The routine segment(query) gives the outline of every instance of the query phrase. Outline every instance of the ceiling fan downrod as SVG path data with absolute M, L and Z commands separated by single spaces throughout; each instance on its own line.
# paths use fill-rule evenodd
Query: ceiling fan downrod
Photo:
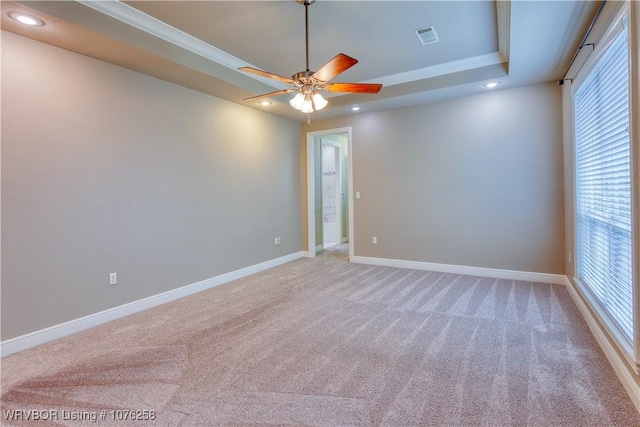
M 308 77 L 310 72 L 309 61 L 309 42 L 308 19 L 308 8 L 311 4 L 315 2 L 315 0 L 297 0 L 297 2 L 305 7 L 305 45 L 306 67 L 306 72 Z

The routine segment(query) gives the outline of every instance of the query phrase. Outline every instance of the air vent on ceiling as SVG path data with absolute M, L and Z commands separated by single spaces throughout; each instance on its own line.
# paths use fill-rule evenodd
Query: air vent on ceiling
M 422 45 L 426 45 L 440 41 L 433 26 L 429 26 L 427 27 L 415 30 L 415 33 Z

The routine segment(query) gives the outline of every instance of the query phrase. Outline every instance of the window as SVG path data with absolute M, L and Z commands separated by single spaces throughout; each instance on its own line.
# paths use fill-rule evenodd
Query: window
M 583 81 L 574 96 L 576 167 L 576 204 L 577 274 L 582 286 L 587 288 L 629 341 L 633 342 L 632 263 L 631 165 L 629 129 L 629 88 L 628 31 L 624 28 L 615 38 Z

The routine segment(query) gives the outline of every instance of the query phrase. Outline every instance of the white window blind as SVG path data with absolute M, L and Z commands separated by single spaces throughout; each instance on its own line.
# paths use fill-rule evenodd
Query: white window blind
M 577 272 L 580 283 L 587 287 L 629 340 L 633 340 L 632 283 L 632 235 L 629 122 L 629 72 L 627 31 L 623 30 L 608 48 L 588 75 L 574 96 L 576 158 Z

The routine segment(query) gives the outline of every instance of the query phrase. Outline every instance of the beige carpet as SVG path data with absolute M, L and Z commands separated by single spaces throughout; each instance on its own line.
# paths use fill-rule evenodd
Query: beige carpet
M 2 425 L 112 425 L 205 426 L 209 425 L 418 426 L 569 426 L 640 426 L 640 418 L 563 286 L 350 264 L 343 245 L 314 259 L 304 259 L 11 356 L 2 359 Z M 7 421 L 7 410 L 58 410 L 57 422 Z M 153 410 L 156 420 L 123 422 L 113 418 L 119 409 Z M 107 417 L 96 421 L 62 419 L 64 415 L 101 414 L 104 409 Z

